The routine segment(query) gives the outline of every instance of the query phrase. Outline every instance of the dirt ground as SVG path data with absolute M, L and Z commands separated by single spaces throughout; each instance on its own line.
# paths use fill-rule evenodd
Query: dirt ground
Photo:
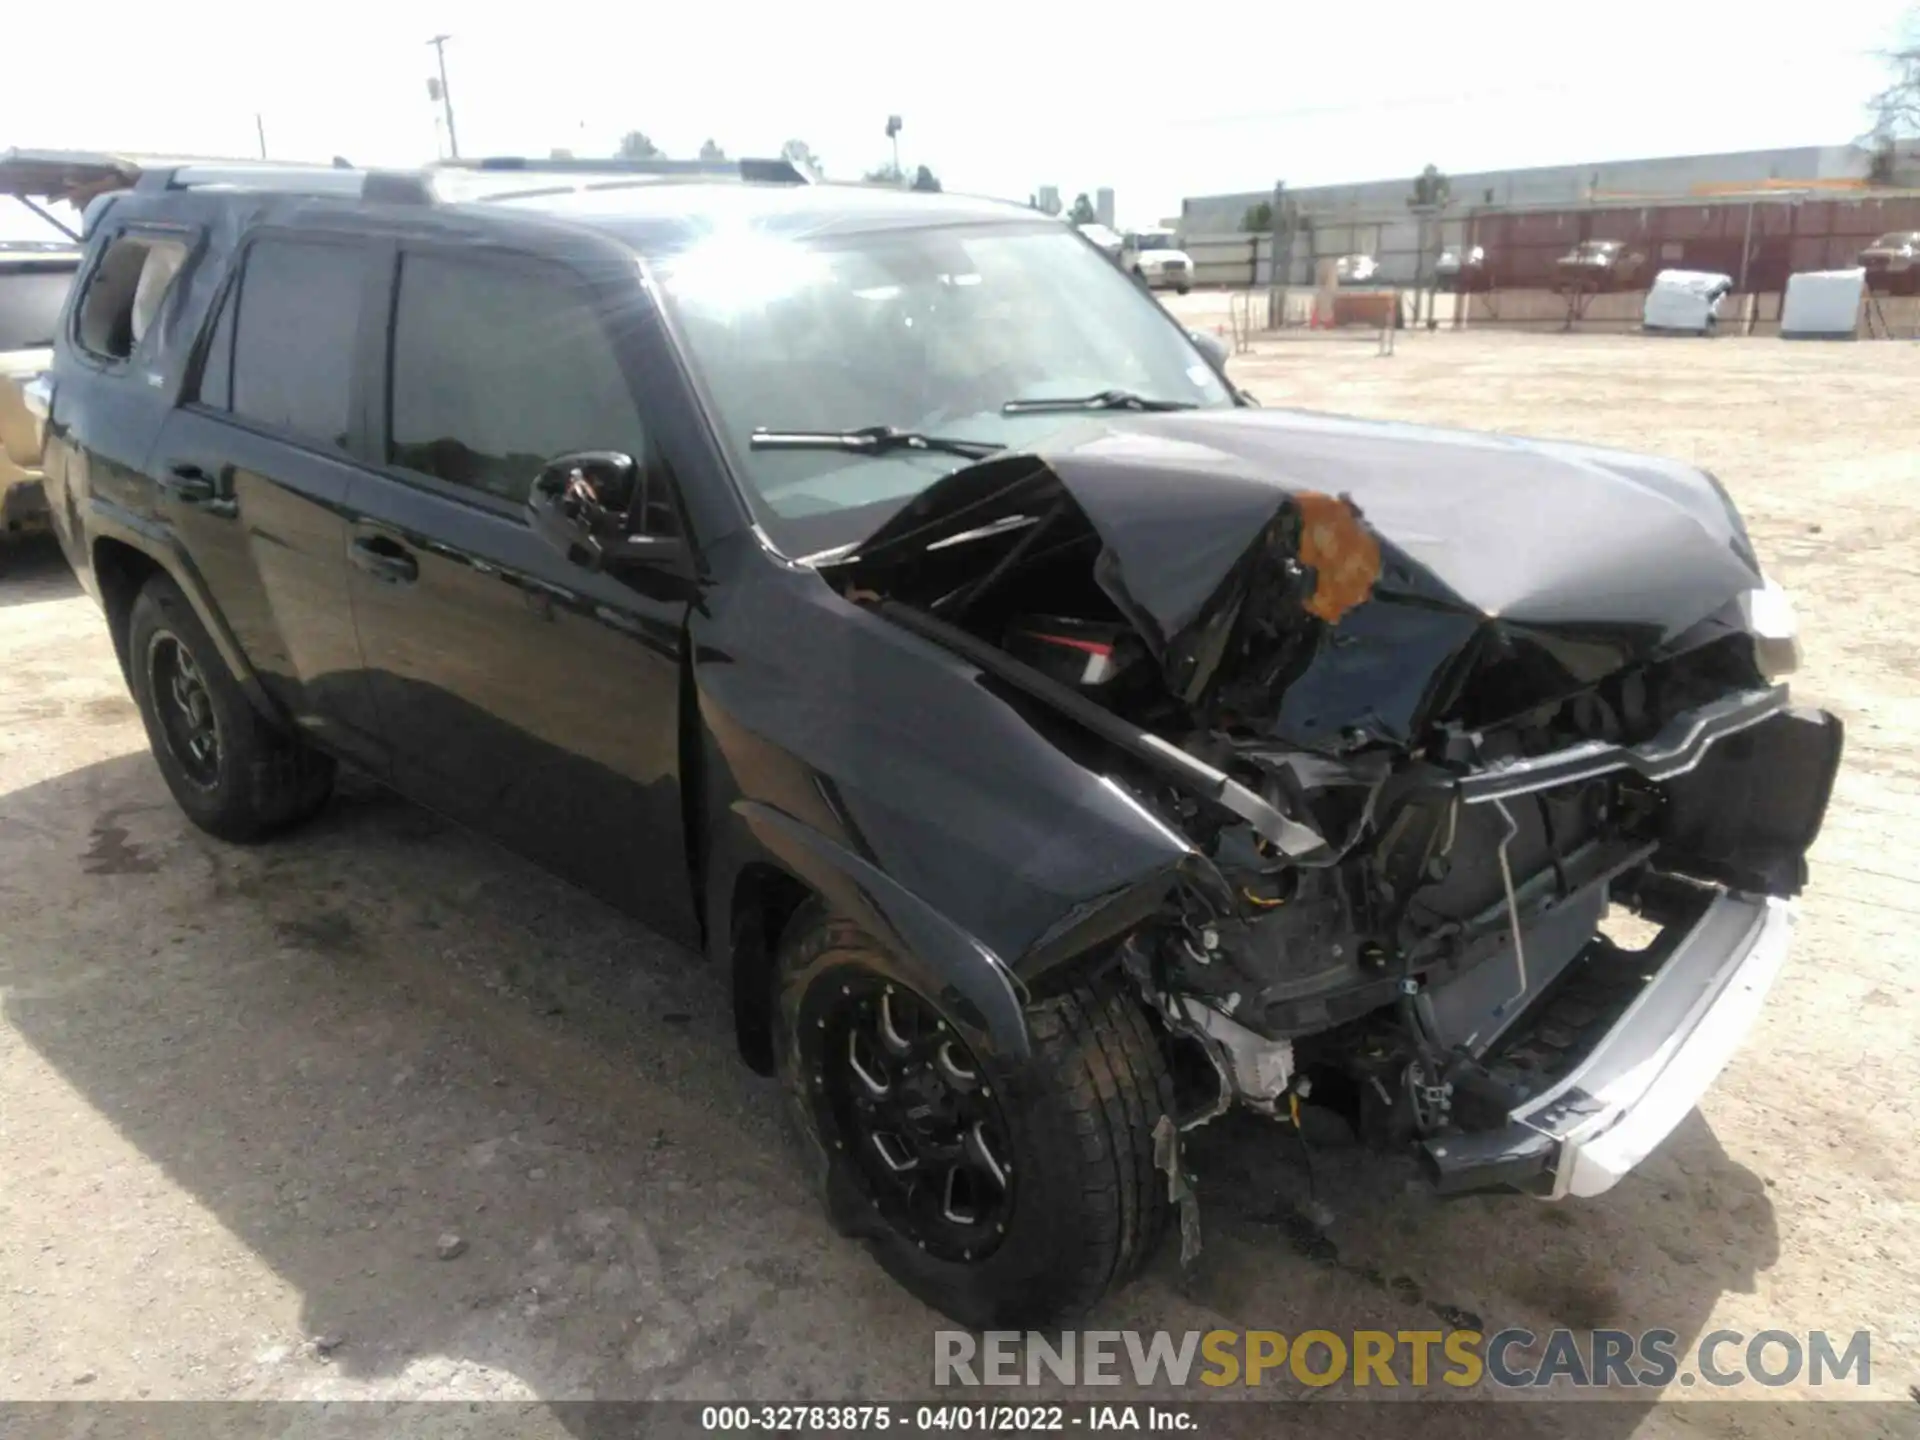
M 99 618 L 48 544 L 10 549 L 0 602 L 0 1398 L 554 1399 L 596 1397 L 851 1399 L 927 1394 L 936 1320 L 827 1227 L 797 1173 L 775 1090 L 738 1064 L 719 987 L 693 957 L 530 867 L 366 784 L 351 784 L 310 830 L 260 849 L 224 847 L 186 826 L 154 771 Z M 1397 1163 L 1324 1155 L 1316 1187 L 1336 1218 L 1323 1235 L 1301 1220 L 1310 1190 L 1296 1149 L 1254 1122 L 1199 1133 L 1205 1251 L 1186 1275 L 1172 1251 L 1087 1323 L 1102 1329 L 1533 1327 L 1871 1331 L 1874 1395 L 1901 1405 L 1859 1408 L 1857 1433 L 1909 1433 L 1920 1363 L 1920 945 L 1920 405 L 1920 348 L 1440 333 L 1403 336 L 1391 359 L 1360 343 L 1283 342 L 1232 363 L 1266 403 L 1586 439 L 1669 453 L 1712 469 L 1742 504 L 1766 565 L 1798 595 L 1807 655 L 1798 691 L 1844 716 L 1850 743 L 1792 959 L 1746 1046 L 1703 1106 L 1639 1172 L 1601 1199 L 1560 1208 L 1517 1197 L 1437 1202 Z M 1611 1403 L 1540 1419 L 1540 1434 L 1812 1435 L 1791 1409 Z M 1196 295 L 1179 307 L 1198 324 L 1225 323 L 1221 301 Z M 1476 1434 L 1477 1425 L 1434 1416 L 1426 1434 Z

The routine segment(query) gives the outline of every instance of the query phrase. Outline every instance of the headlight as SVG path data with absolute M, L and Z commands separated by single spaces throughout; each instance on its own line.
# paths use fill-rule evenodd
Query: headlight
M 1772 682 L 1798 670 L 1800 658 L 1797 618 L 1791 598 L 1774 580 L 1763 576 L 1763 586 L 1746 592 L 1741 601 L 1742 616 L 1754 640 L 1756 662 L 1765 678 Z

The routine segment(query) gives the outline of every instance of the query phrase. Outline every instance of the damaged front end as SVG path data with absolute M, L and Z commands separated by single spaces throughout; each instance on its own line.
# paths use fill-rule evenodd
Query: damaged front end
M 1130 417 L 1088 427 L 1043 450 L 972 464 L 933 487 L 855 552 L 820 567 L 845 595 L 975 664 L 987 684 L 1075 761 L 1119 787 L 1178 840 L 1184 858 L 1164 876 L 1082 907 L 1012 965 L 1031 990 L 1077 965 L 1118 956 L 1167 1027 L 1209 1059 L 1213 1076 L 1182 1118 L 1191 1127 L 1237 1102 L 1296 1123 L 1303 1098 L 1333 1108 L 1376 1143 L 1416 1147 L 1443 1189 L 1509 1185 L 1557 1195 L 1603 1191 L 1672 1130 L 1732 1053 L 1778 966 L 1842 749 L 1839 721 L 1787 703 L 1792 641 L 1732 507 L 1710 478 L 1635 456 L 1258 411 Z

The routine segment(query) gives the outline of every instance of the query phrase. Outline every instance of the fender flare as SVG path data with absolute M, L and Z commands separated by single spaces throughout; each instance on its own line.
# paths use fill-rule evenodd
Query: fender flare
M 285 728 L 290 722 L 270 697 L 216 605 L 203 578 L 168 526 L 94 494 L 87 499 L 87 522 L 85 528 L 86 560 L 93 575 L 93 588 L 104 609 L 106 597 L 99 584 L 96 560 L 96 543 L 104 539 L 126 545 L 148 558 L 181 590 L 214 643 L 224 664 L 257 710 L 270 721 Z
M 998 955 L 871 863 L 809 825 L 766 803 L 741 799 L 731 807 L 767 852 L 881 943 L 884 958 L 899 981 L 934 999 L 962 1031 L 968 1042 L 1014 1064 L 1027 1060 L 1032 1048 L 1018 981 Z

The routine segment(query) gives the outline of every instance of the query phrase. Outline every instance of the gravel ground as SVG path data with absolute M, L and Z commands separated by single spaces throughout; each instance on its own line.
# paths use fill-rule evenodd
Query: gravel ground
M 799 1178 L 774 1089 L 737 1063 L 721 992 L 696 959 L 549 877 L 371 786 L 351 782 L 315 826 L 266 848 L 227 848 L 187 827 L 163 792 L 96 611 L 44 544 L 10 548 L 0 589 L 0 1120 L 0 1399 L 252 1399 L 869 1398 L 927 1393 L 936 1320 L 829 1230 Z M 1800 692 L 1845 716 L 1850 751 L 1814 865 L 1797 952 L 1749 1042 L 1705 1104 L 1637 1174 L 1600 1200 L 1559 1208 L 1516 1197 L 1436 1202 L 1397 1163 L 1323 1155 L 1317 1192 L 1336 1217 L 1323 1235 L 1300 1219 L 1312 1197 L 1296 1150 L 1253 1122 L 1211 1126 L 1196 1145 L 1207 1246 L 1189 1274 L 1171 1253 L 1088 1323 L 1105 1329 L 1587 1327 L 1873 1332 L 1873 1406 L 1818 1423 L 1791 1407 L 1585 1405 L 1539 1417 L 1541 1435 L 1911 1434 L 1909 1384 L 1920 1379 L 1920 1127 L 1913 1097 L 1920 1035 L 1914 920 L 1920 916 L 1920 660 L 1911 629 L 1920 610 L 1920 352 L 1912 348 L 1441 333 L 1401 337 L 1396 357 L 1328 340 L 1268 343 L 1233 366 L 1267 403 L 1587 439 L 1670 453 L 1713 469 L 1743 506 L 1766 564 L 1799 598 L 1808 656 Z M 1197 295 L 1177 307 L 1197 324 L 1225 323 L 1222 301 Z M 1479 1434 L 1479 1423 L 1430 1413 L 1423 1434 Z M 527 1433 L 566 1433 L 565 1416 L 541 1412 Z

